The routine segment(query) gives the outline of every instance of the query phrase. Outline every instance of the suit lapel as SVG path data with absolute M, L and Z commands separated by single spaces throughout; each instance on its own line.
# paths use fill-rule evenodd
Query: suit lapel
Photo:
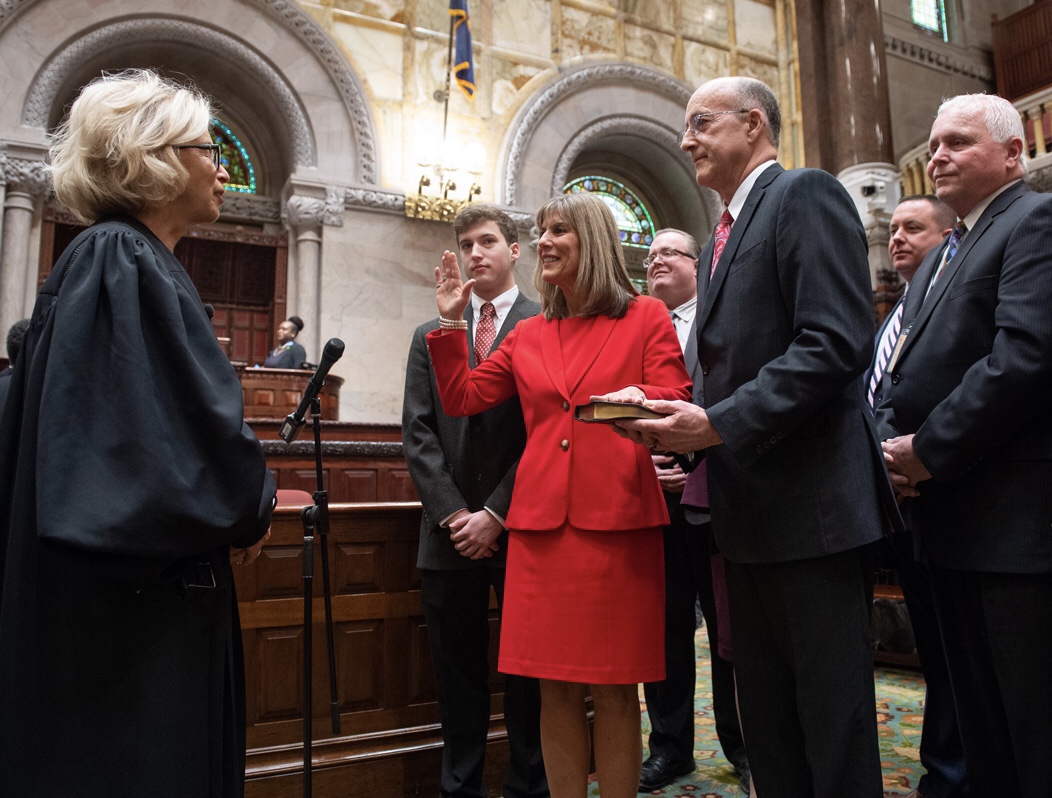
M 716 299 L 728 273 L 733 260 L 750 222 L 768 186 L 785 171 L 780 164 L 775 163 L 761 173 L 749 194 L 739 216 L 732 224 L 731 232 L 711 280 L 704 290 L 704 304 L 700 307 L 697 325 L 699 331 L 704 328 Z M 714 243 L 711 239 L 699 263 L 699 298 L 702 294 L 700 283 L 706 280 L 711 267 Z
M 473 306 L 469 301 L 464 313 L 464 318 L 467 322 L 467 327 L 466 332 L 469 362 L 469 366 L 472 370 L 477 366 L 474 353 Z
M 933 275 L 942 259 L 942 254 L 948 244 L 948 236 L 933 258 L 929 255 L 914 277 L 918 297 L 904 308 L 904 322 L 911 312 L 915 314 L 900 353 L 900 359 L 908 352 L 917 335 L 927 324 L 935 308 L 946 294 L 952 281 L 961 268 L 971 250 L 996 218 L 1010 207 L 1013 202 L 1027 190 L 1025 184 L 1021 181 L 997 197 L 983 213 L 972 230 L 965 235 L 952 259 L 931 289 L 927 291 Z
M 583 366 L 578 373 L 568 374 L 559 336 L 559 323 L 553 320 L 545 323 L 542 332 L 542 352 L 549 377 L 554 386 L 564 398 L 569 399 L 581 384 L 607 343 L 618 320 L 604 315 L 600 315 L 592 318 L 593 327 L 590 335 L 585 338 L 591 350 L 583 354 L 579 361 Z

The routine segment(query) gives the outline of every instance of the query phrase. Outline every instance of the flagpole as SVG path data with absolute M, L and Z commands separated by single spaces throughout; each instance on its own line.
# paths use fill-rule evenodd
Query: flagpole
M 451 84 L 452 64 L 454 44 L 454 33 L 456 21 L 456 17 L 451 14 L 450 19 L 449 46 L 448 45 L 447 65 L 446 88 L 444 93 L 445 99 L 444 110 L 443 133 L 442 141 L 446 141 L 446 137 L 448 122 L 448 114 L 451 89 Z

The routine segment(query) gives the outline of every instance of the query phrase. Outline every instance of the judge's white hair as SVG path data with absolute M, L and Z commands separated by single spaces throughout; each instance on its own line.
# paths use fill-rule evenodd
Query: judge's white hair
M 72 106 L 68 120 L 54 133 L 50 153 L 50 169 L 57 198 L 83 222 L 90 223 L 105 215 L 118 212 L 133 213 L 149 207 L 163 207 L 184 191 L 189 175 L 172 145 L 192 143 L 207 132 L 213 114 L 210 101 L 202 93 L 164 78 L 152 70 L 129 70 L 101 76 L 84 88 Z

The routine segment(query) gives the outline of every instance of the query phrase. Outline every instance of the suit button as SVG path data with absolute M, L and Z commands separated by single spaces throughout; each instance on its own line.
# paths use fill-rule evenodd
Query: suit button
M 756 448 L 757 453 L 761 453 L 760 454 L 764 453 L 765 449 L 763 445 L 758 445 Z
M 892 384 L 894 385 L 898 385 L 900 381 L 900 376 L 897 374 L 893 374 L 892 377 Z
M 769 443 L 772 445 L 776 444 L 778 439 L 777 436 L 772 436 L 770 439 Z
M 565 439 L 563 439 L 560 444 L 561 447 L 563 451 L 567 451 L 569 447 L 569 441 Z
M 563 410 L 565 411 L 569 411 L 570 407 L 570 405 L 568 401 L 564 400 L 562 404 Z
M 701 370 L 703 375 L 706 376 L 709 374 L 709 366 L 706 364 L 702 364 Z

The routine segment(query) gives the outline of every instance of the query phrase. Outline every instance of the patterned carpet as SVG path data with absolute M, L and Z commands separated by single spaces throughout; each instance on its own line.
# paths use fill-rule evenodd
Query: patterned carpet
M 924 770 L 919 761 L 919 751 L 924 693 L 923 677 L 917 672 L 878 667 L 876 672 L 876 720 L 878 724 L 885 798 L 904 795 L 914 790 Z M 695 758 L 698 766 L 695 773 L 649 795 L 667 798 L 739 798 L 743 795 L 730 765 L 724 758 L 716 737 L 711 701 L 711 686 L 709 682 L 709 654 L 707 638 L 702 628 L 696 638 L 697 662 L 697 689 L 695 701 Z M 645 755 L 649 725 L 640 688 L 640 701 L 643 708 L 643 738 Z M 593 775 L 588 798 L 598 798 L 599 790 Z

